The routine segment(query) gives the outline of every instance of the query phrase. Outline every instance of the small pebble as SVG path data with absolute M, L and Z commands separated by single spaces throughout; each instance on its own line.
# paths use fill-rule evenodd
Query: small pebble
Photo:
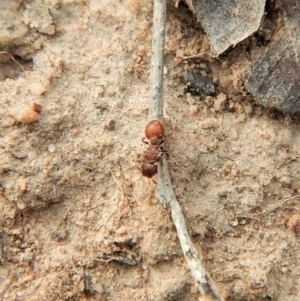
M 246 103 L 245 105 L 244 103 L 244 110 L 247 115 L 248 115 L 252 114 L 253 110 L 253 108 L 250 103 Z
M 103 95 L 105 91 L 103 87 L 99 86 L 97 89 L 97 92 L 98 96 L 101 96 L 99 97 L 103 96 Z
M 233 101 L 229 101 L 229 103 L 228 108 L 232 110 L 233 108 L 234 110 L 235 104 Z
M 206 63 L 201 63 L 200 62 L 199 67 L 204 70 L 208 70 L 208 67 Z
M 191 294 L 196 294 L 198 291 L 197 287 L 194 285 L 192 286 L 191 287 Z
M 239 148 L 235 147 L 231 147 L 233 148 L 231 149 L 234 154 L 239 154 L 240 153 Z M 233 140 L 235 140 L 234 137 L 233 138 L 232 136 Z
M 85 140 L 81 140 L 78 144 L 81 149 L 84 150 L 88 149 L 89 145 L 88 144 Z
M 32 110 L 33 110 L 38 113 L 40 113 L 42 109 L 42 106 L 39 104 L 34 102 L 31 106 Z
M 50 144 L 48 147 L 48 151 L 52 153 L 53 152 L 55 151 L 55 148 L 53 144 Z
M 300 214 L 299 212 L 294 214 L 289 218 L 289 219 L 287 223 L 287 226 L 290 230 L 295 231 L 299 228 L 300 222 Z
M 95 283 L 93 286 L 93 290 L 98 293 L 100 294 L 103 293 L 104 290 L 102 284 L 100 283 Z
M 24 253 L 22 255 L 21 253 L 20 261 L 30 262 L 33 258 L 34 260 L 34 255 L 32 251 L 28 248 L 26 248 Z
M 220 93 L 217 97 L 215 101 L 214 102 L 214 107 L 215 111 L 218 111 L 219 112 L 223 110 L 225 104 L 227 99 L 227 95 L 223 93 Z
M 35 83 L 31 84 L 29 88 L 32 94 L 37 95 L 41 95 L 46 92 L 46 89 L 44 85 L 38 83 Z
M 137 55 L 140 57 L 144 57 L 146 53 L 146 47 L 144 45 L 140 45 L 138 48 Z
M 207 72 L 205 70 L 201 70 L 200 72 L 201 76 L 206 77 L 207 77 Z
M 80 134 L 80 129 L 76 128 L 74 129 L 73 130 L 73 136 L 76 136 Z
M 236 119 L 237 122 L 240 123 L 244 123 L 246 121 L 247 117 L 245 113 L 243 113 L 239 115 Z
M 91 12 L 96 13 L 100 13 L 103 9 L 102 5 L 100 4 L 98 0 L 91 0 L 89 5 L 90 7 Z
M 216 95 L 217 90 L 215 86 L 210 79 L 199 74 L 191 71 L 187 71 L 184 76 L 184 81 L 187 85 L 186 92 L 190 92 L 193 95 L 198 95 L 204 98 L 207 96 L 212 96 Z
M 205 101 L 205 102 L 208 107 L 212 107 L 214 104 L 214 98 L 210 96 L 207 96 L 204 101 Z
M 29 124 L 34 123 L 38 121 L 39 121 L 39 117 L 40 117 L 39 113 L 32 109 L 32 107 L 30 107 L 21 112 L 17 117 L 17 121 L 24 124 Z
M 17 185 L 17 189 L 21 191 L 26 191 L 27 189 L 27 182 L 23 180 L 24 181 L 22 181 Z
M 287 268 L 286 267 L 282 267 L 281 271 L 282 271 L 283 274 L 286 274 L 287 270 Z
M 279 178 L 278 181 L 279 182 L 282 184 L 287 185 L 288 185 L 292 182 L 291 181 L 290 177 L 286 176 L 283 176 Z
M 190 105 L 189 114 L 191 116 L 195 115 L 198 111 L 198 106 L 196 105 L 192 105 L 191 107 Z
M 22 210 L 26 207 L 25 203 L 21 201 L 17 201 L 17 203 L 16 204 L 18 209 Z
M 184 55 L 183 50 L 179 49 L 176 51 L 176 58 L 181 59 L 185 56 Z
M 110 130 L 111 131 L 115 130 L 115 124 L 116 124 L 114 120 L 112 119 L 113 120 L 109 120 L 109 122 L 105 125 L 106 129 Z

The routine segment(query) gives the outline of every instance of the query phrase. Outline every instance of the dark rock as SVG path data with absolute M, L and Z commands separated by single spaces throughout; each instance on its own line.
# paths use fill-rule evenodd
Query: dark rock
M 185 77 L 185 81 L 187 84 L 187 88 L 186 92 L 188 92 L 194 95 L 198 95 L 203 97 L 216 95 L 216 88 L 214 84 L 213 84 L 211 80 L 196 73 L 188 71 Z
M 300 83 L 299 79 L 300 71 L 300 45 L 299 41 L 300 31 L 300 18 L 299 13 L 295 8 L 295 3 L 290 0 L 281 0 L 280 2 L 285 22 L 285 26 L 279 36 L 277 41 L 273 43 L 267 51 L 252 67 L 246 86 L 253 96 L 258 104 L 270 108 L 275 108 L 284 112 L 292 114 L 300 111 Z M 298 6 L 300 5 L 300 1 L 297 0 Z
M 265 107 L 278 109 L 286 113 L 294 113 L 300 111 L 300 81 L 299 83 L 300 66 L 293 48 L 286 39 L 282 39 L 272 46 L 269 51 L 252 66 L 250 75 L 246 84 L 247 87 L 254 97 L 257 103 Z

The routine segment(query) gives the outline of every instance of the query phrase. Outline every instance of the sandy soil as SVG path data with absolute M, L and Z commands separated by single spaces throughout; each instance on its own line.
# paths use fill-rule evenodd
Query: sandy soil
M 2 229 L 0 239 L 0 300 L 198 300 L 198 294 L 183 257 L 171 218 L 153 196 L 154 182 L 141 176 L 139 168 L 144 147 L 142 140 L 147 119 L 151 38 L 152 2 L 138 0 L 60 0 L 1 2 L 1 49 L 14 55 L 26 70 L 21 69 L 6 53 L 1 53 L 0 110 L 0 220 Z M 300 179 L 299 152 L 300 134 L 298 117 L 285 115 L 256 105 L 244 86 L 251 64 L 266 50 L 262 35 L 256 34 L 217 59 L 205 55 L 198 59 L 185 60 L 181 58 L 201 52 L 210 53 L 206 35 L 169 13 L 166 34 L 165 89 L 165 123 L 169 166 L 175 191 L 182 206 L 193 241 L 203 256 L 204 264 L 227 300 L 299 300 L 300 271 L 299 238 L 298 232 Z M 218 96 L 203 99 L 186 93 L 182 78 L 185 70 L 193 70 L 213 80 L 218 89 Z M 274 32 L 280 24 L 278 12 L 274 10 L 266 18 L 264 25 Z M 30 109 L 34 102 L 42 105 L 41 113 Z M 34 116 L 40 121 L 28 124 Z

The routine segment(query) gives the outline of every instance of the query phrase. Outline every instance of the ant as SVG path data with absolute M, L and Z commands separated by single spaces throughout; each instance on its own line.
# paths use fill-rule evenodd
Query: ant
M 160 121 L 156 120 L 151 120 L 146 126 L 145 131 L 145 135 L 148 141 L 145 140 L 145 136 L 142 140 L 144 143 L 149 145 L 148 149 L 144 153 L 144 157 L 143 162 L 141 166 L 142 171 L 142 175 L 151 178 L 157 173 L 158 167 L 156 163 L 160 162 L 161 157 L 163 152 L 164 152 L 160 146 L 164 141 L 163 139 L 164 135 L 164 129 L 163 125 Z

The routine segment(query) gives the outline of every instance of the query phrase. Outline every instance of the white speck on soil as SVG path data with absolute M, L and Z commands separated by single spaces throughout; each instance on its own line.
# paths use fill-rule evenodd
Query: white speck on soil
M 53 152 L 55 151 L 55 146 L 53 144 L 49 144 L 48 147 L 48 151 L 52 153 Z

